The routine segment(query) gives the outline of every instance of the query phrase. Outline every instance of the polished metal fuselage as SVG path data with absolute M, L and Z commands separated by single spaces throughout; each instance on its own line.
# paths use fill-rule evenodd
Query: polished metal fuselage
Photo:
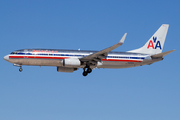
M 23 65 L 42 66 L 63 66 L 62 61 L 65 59 L 73 58 L 76 59 L 80 59 L 84 57 L 97 52 L 98 51 L 94 51 L 74 50 L 68 50 L 50 49 L 24 49 L 20 50 L 17 50 L 6 56 L 8 62 L 19 65 Z M 153 59 L 147 54 L 141 54 L 125 52 L 110 52 L 109 51 L 108 56 L 100 61 L 95 65 L 90 67 L 93 68 L 126 68 L 144 65 L 149 64 L 162 60 L 163 59 Z M 85 65 L 81 65 L 77 67 L 79 68 L 83 68 L 84 66 Z

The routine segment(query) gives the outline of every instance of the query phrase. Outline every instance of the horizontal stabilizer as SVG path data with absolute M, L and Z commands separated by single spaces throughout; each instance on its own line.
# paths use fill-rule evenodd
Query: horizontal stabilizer
M 162 58 L 172 52 L 176 50 L 171 50 L 166 52 L 165 52 L 154 55 L 150 56 L 153 58 Z

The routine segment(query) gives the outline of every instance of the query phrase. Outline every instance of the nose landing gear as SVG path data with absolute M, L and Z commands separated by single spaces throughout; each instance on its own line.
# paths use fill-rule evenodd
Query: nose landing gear
M 21 66 L 20 65 L 19 71 L 22 72 L 22 70 L 23 70 Z
M 19 70 L 21 73 L 22 71 L 23 70 L 21 65 L 19 64 L 12 64 L 15 66 L 20 67 Z

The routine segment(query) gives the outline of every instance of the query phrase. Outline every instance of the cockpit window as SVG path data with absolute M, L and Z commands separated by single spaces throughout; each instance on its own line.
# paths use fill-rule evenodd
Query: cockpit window
M 9 54 L 17 54 L 17 52 L 12 52 Z

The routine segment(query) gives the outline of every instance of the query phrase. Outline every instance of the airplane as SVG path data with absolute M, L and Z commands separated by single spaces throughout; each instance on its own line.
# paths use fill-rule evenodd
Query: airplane
M 100 51 L 96 51 L 78 50 L 74 50 L 52 49 L 23 49 L 14 51 L 4 57 L 4 60 L 9 61 L 7 62 L 13 63 L 14 66 L 18 66 L 21 73 L 22 69 L 22 65 L 41 66 L 56 66 L 58 72 L 67 72 L 71 73 L 79 69 L 79 68 L 83 68 L 83 76 L 87 76 L 88 74 L 92 72 L 93 69 L 98 68 L 127 68 L 145 65 L 149 65 L 155 62 L 157 62 L 163 60 L 164 56 L 176 50 L 172 50 L 162 53 L 163 48 L 166 36 L 169 26 L 169 24 L 162 24 L 160 27 L 153 35 L 145 44 L 145 45 L 138 49 L 133 50 L 125 52 L 113 52 L 114 49 L 122 45 L 123 44 L 126 37 L 127 33 L 125 33 L 118 43 L 112 46 L 107 48 Z

